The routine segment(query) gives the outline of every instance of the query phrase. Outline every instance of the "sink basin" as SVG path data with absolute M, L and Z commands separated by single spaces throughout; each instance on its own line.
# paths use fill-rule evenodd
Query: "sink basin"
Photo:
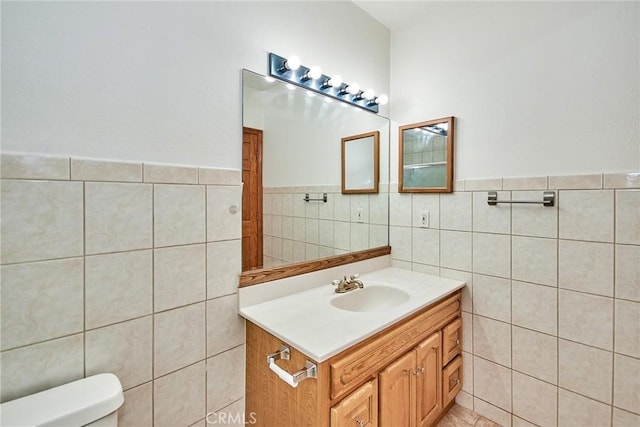
M 366 283 L 364 288 L 355 290 L 345 294 L 333 298 L 330 302 L 334 307 L 344 310 L 358 312 L 379 312 L 391 309 L 409 300 L 409 294 L 399 289 L 393 287 L 381 285 L 377 285 L 367 286 Z

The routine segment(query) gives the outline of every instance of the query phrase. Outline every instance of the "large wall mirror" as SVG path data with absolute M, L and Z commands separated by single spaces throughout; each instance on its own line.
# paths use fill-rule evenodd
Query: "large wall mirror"
M 244 286 L 354 261 L 389 251 L 388 206 L 389 158 L 389 119 L 375 114 L 247 70 L 243 70 L 243 270 L 239 285 Z M 355 194 L 342 194 L 342 139 L 363 134 L 378 136 L 379 175 L 372 179 L 379 181 L 377 193 Z
M 443 118 L 406 125 L 399 128 L 399 192 L 453 192 L 454 117 Z

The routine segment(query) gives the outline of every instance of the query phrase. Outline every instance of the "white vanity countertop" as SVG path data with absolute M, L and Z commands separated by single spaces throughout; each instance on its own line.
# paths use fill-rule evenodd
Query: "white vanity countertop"
M 382 284 L 391 286 L 409 294 L 408 300 L 386 311 L 358 312 L 340 309 L 330 304 L 332 298 L 339 298 L 361 290 L 355 290 L 345 294 L 335 293 L 333 285 L 328 284 L 268 301 L 240 308 L 241 315 L 298 350 L 317 362 L 322 362 L 393 324 L 465 286 L 465 282 L 410 271 L 397 268 L 390 267 L 360 275 L 366 289 L 369 284 L 373 286 Z

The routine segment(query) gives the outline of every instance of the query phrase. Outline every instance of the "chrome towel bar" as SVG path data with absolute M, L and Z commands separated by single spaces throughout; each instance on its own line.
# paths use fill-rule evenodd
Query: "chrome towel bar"
M 274 362 L 277 360 L 290 360 L 290 351 L 288 347 L 282 346 L 277 352 L 267 355 L 267 363 L 270 369 L 281 379 L 294 388 L 302 381 L 308 378 L 317 378 L 317 366 L 311 362 L 307 360 L 304 368 L 301 370 L 292 374 L 289 373 L 280 367 Z
M 308 192 L 307 194 L 306 192 L 304 199 L 303 197 L 303 201 L 307 202 L 314 201 L 321 201 L 326 203 L 327 201 L 327 193 L 323 193 L 322 196 L 322 198 L 317 198 L 311 199 Z
M 523 201 L 513 200 L 509 201 L 503 200 L 498 200 L 498 196 L 497 192 L 493 191 L 488 193 L 488 204 L 495 207 L 498 203 L 521 204 L 541 204 L 546 207 L 551 207 L 555 205 L 555 192 L 551 191 L 547 191 L 543 193 L 543 201 L 531 201 L 521 200 Z

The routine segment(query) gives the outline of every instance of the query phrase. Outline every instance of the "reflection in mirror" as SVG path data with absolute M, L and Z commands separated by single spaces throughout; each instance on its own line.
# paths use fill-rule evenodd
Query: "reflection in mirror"
M 378 193 L 379 155 L 379 131 L 373 131 L 368 133 L 342 138 L 342 194 L 373 193 Z
M 268 276 L 262 271 L 282 269 L 294 263 L 310 262 L 330 257 L 352 255 L 358 251 L 388 246 L 389 120 L 378 115 L 243 69 L 243 271 L 256 270 L 254 276 Z M 341 140 L 347 135 L 357 135 L 371 132 L 379 133 L 379 170 L 380 192 L 373 194 L 342 194 L 341 153 Z M 259 256 L 259 242 L 263 242 L 263 255 Z M 323 261 L 316 264 L 329 265 Z M 324 192 L 328 197 L 323 201 Z
M 399 192 L 453 192 L 453 168 L 454 116 L 402 126 L 399 129 Z

